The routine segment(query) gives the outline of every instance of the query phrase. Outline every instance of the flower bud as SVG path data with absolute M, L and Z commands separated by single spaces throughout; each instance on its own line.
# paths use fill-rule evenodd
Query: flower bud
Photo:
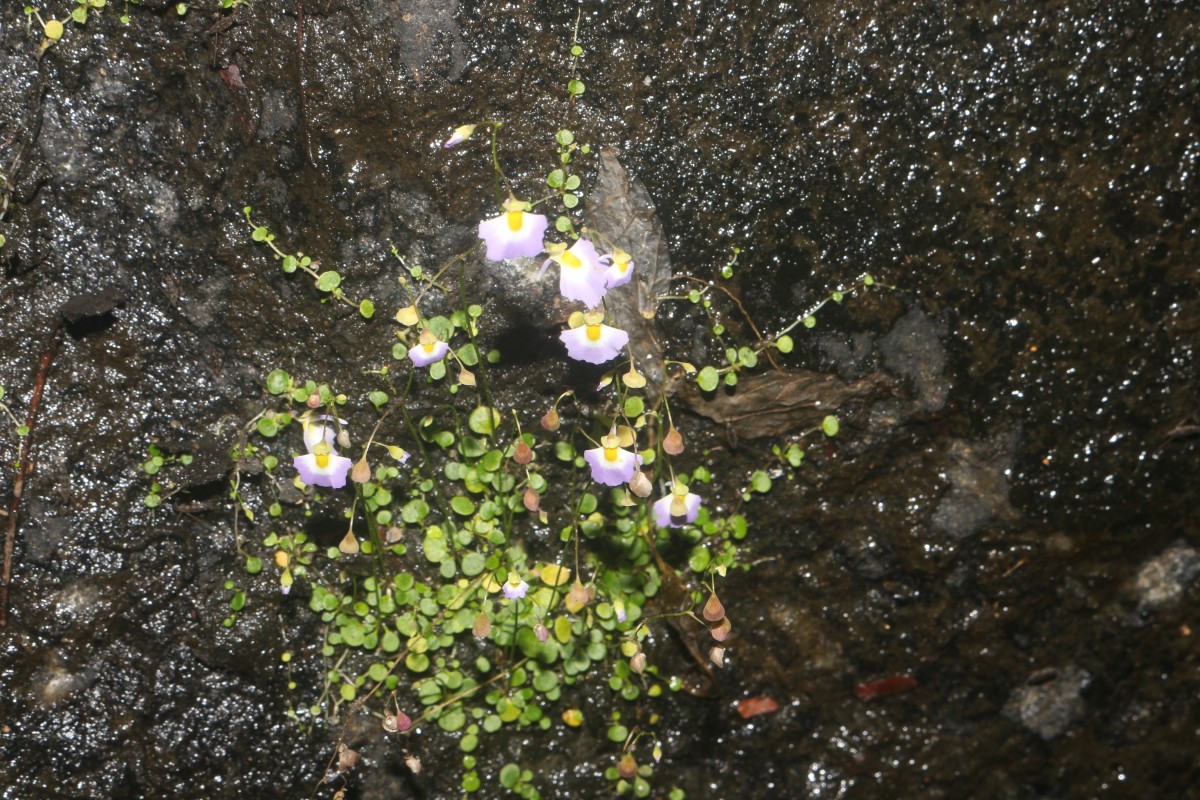
M 652 493 L 653 487 L 651 482 L 644 472 L 637 470 L 634 474 L 629 483 L 629 487 L 633 494 L 642 498 L 648 497 Z
M 724 657 L 726 648 L 722 646 L 714 646 L 710 651 L 709 656 L 710 660 L 718 667 L 724 667 Z
M 544 643 L 548 640 L 550 632 L 548 628 L 543 623 L 539 623 L 535 626 L 534 631 L 535 635 L 540 642 Z
M 351 471 L 350 477 L 353 482 L 361 484 L 365 483 L 371 479 L 371 468 L 364 455 L 354 466 Z
M 702 612 L 704 619 L 710 622 L 715 622 L 725 617 L 725 611 L 723 606 L 714 591 L 707 600 Z
M 314 392 L 306 398 L 306 405 L 310 408 L 315 409 L 321 405 L 320 393 Z

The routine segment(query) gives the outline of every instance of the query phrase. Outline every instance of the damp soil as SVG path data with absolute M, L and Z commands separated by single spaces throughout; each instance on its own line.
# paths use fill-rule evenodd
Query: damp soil
M 320 688 L 319 632 L 301 601 L 260 586 L 235 627 L 226 630 L 227 579 L 247 583 L 234 542 L 228 454 L 238 426 L 264 406 L 263 377 L 275 366 L 363 391 L 362 354 L 387 353 L 395 337 L 386 312 L 370 323 L 320 297 L 250 240 L 242 206 L 387 310 L 401 304 L 392 246 L 411 263 L 436 264 L 468 248 L 496 201 L 483 148 L 440 149 L 451 129 L 472 119 L 503 119 L 502 161 L 514 185 L 534 188 L 555 154 L 550 132 L 568 124 L 583 141 L 610 148 L 653 205 L 674 273 L 716 279 L 746 310 L 724 306 L 719 320 L 742 342 L 777 329 L 866 270 L 886 286 L 825 307 L 780 366 L 811 402 L 763 408 L 783 421 L 764 429 L 731 393 L 679 403 L 689 462 L 715 474 L 705 496 L 715 510 L 737 508 L 752 471 L 778 463 L 771 449 L 804 428 L 823 387 L 844 400 L 839 436 L 810 442 L 804 467 L 748 503 L 747 571 L 731 573 L 721 595 L 734 628 L 716 697 L 672 696 L 662 707 L 655 797 L 674 785 L 697 797 L 1183 798 L 1200 778 L 1195 756 L 1200 681 L 1193 666 L 1200 563 L 1196 477 L 1200 472 L 1198 211 L 1200 15 L 1189 2 L 887 3 L 564 3 L 311 0 L 190 9 L 144 0 L 122 25 L 114 3 L 42 55 L 18 7 L 0 17 L 0 234 L 0 379 L 8 406 L 23 419 L 52 330 L 68 320 L 42 399 L 17 531 L 10 618 L 0 637 L 0 797 L 144 798 L 332 796 L 334 785 L 315 789 L 333 752 L 331 731 L 303 732 L 286 714 Z M 483 326 L 506 357 L 492 379 L 506 402 L 541 412 L 566 384 L 582 387 L 596 376 L 570 368 L 554 337 L 566 314 L 529 263 L 493 268 L 469 258 L 461 274 L 487 306 Z M 615 749 L 594 729 L 502 737 L 478 755 L 488 797 L 500 763 L 522 762 L 545 797 L 607 797 Z M 399 745 L 365 720 L 353 736 L 365 756 L 347 782 L 348 797 L 458 797 L 461 756 L 454 737 L 427 729 L 410 743 L 425 769 L 409 772 Z M 673 357 L 704 363 L 713 355 L 706 325 L 684 302 L 663 305 L 656 328 Z M 197 458 L 176 477 L 185 490 L 152 514 L 142 505 L 148 482 L 138 468 L 149 444 Z M 577 12 L 586 92 L 572 104 L 564 91 Z M 10 496 L 19 441 L 5 432 L 0 490 Z M 771 696 L 780 708 L 747 720 L 737 713 L 741 700 Z M 715 277 L 735 246 L 742 249 L 731 281 Z M 687 661 L 664 639 L 659 658 Z

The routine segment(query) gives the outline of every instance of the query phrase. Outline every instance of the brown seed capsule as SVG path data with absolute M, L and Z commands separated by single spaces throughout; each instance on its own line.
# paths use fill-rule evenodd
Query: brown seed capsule
M 357 554 L 360 550 L 359 542 L 352 531 L 348 531 L 344 538 L 340 542 L 338 548 L 340 552 L 349 555 Z
M 724 642 L 728 637 L 731 631 L 731 624 L 728 618 L 726 617 L 721 619 L 719 623 L 710 627 L 710 632 L 714 640 L 718 642 Z
M 725 611 L 722 604 L 714 591 L 707 600 L 702 612 L 704 619 L 710 622 L 715 622 L 725 617 Z
M 390 526 L 387 530 L 385 535 L 387 544 L 393 544 L 399 541 L 403 538 L 404 532 L 402 528 L 395 526 Z
M 619 775 L 622 779 L 631 780 L 635 778 L 637 774 L 638 766 L 636 761 L 630 752 L 626 752 L 618 762 L 617 769 Z
M 530 463 L 533 458 L 533 451 L 525 441 L 521 440 L 516 445 L 513 457 L 516 462 L 523 465 Z
M 371 468 L 364 455 L 353 467 L 351 471 L 350 477 L 353 482 L 361 484 L 365 483 L 371 479 Z
M 551 431 L 555 431 L 560 427 L 560 422 L 558 412 L 553 408 L 541 418 L 540 423 L 544 429 Z
M 337 768 L 338 772 L 345 772 L 351 769 L 356 763 L 359 757 L 359 752 L 340 744 L 338 754 L 338 763 Z
M 630 658 L 630 668 L 638 674 L 642 674 L 646 664 L 646 656 L 644 652 L 639 651 Z
M 492 623 L 487 613 L 481 611 L 475 619 L 473 623 L 473 635 L 478 638 L 484 638 L 488 636 L 492 629 Z
M 678 455 L 684 451 L 684 442 L 678 430 L 671 426 L 662 443 L 664 451 L 671 455 Z
M 644 498 L 649 496 L 653 489 L 652 483 L 646 476 L 644 472 L 637 470 L 630 481 L 629 487 L 633 494 L 639 497 Z
M 524 493 L 523 498 L 524 507 L 531 512 L 535 512 L 539 510 L 540 504 L 540 497 L 538 493 L 531 488 L 527 488 Z
M 462 368 L 458 376 L 458 382 L 463 385 L 472 387 L 476 385 L 476 379 L 474 373 L 464 368 Z
M 725 647 L 721 646 L 714 646 L 710 651 L 709 656 L 710 660 L 718 667 L 723 667 L 724 663 Z
M 420 774 L 422 767 L 421 761 L 416 757 L 411 755 L 405 756 L 405 763 L 408 769 L 415 775 Z

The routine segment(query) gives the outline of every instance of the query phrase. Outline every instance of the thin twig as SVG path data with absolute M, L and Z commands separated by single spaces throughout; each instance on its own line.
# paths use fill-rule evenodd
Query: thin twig
M 61 317 L 55 324 L 47 346 L 40 359 L 26 422 L 26 432 L 22 439 L 19 459 L 16 469 L 12 495 L 9 506 L 8 527 L 4 545 L 3 568 L 0 577 L 0 627 L 7 626 L 8 597 L 19 511 L 25 480 L 31 465 L 31 447 L 38 409 L 50 368 L 61 341 L 62 323 Z

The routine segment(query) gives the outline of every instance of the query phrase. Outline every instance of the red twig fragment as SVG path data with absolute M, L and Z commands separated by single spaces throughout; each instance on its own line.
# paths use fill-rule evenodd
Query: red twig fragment
M 32 440 L 39 406 L 49 371 L 61 341 L 62 323 L 61 318 L 55 325 L 46 348 L 40 358 L 26 422 L 27 431 L 21 442 L 20 454 L 15 474 L 12 495 L 9 505 L 8 528 L 4 544 L 3 567 L 0 577 L 0 628 L 7 625 L 8 596 L 19 513 L 25 479 L 30 469 Z
M 868 683 L 855 685 L 854 692 L 860 700 L 867 701 L 900 693 L 910 690 L 918 685 L 916 680 L 909 676 L 893 676 Z

